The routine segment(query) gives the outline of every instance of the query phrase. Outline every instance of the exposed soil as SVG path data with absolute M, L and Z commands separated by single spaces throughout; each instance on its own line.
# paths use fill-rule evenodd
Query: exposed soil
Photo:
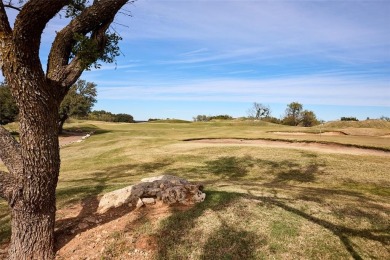
M 201 139 L 197 140 L 193 140 L 190 142 L 197 143 L 217 145 L 219 144 L 226 145 L 226 144 L 233 145 L 237 145 L 258 146 L 274 148 L 282 148 L 295 149 L 306 150 L 325 153 L 337 153 L 355 155 L 366 155 L 383 156 L 390 157 L 390 152 L 372 149 L 367 149 L 347 146 L 336 144 L 309 143 L 299 142 L 286 142 L 282 141 L 262 140 L 233 139 Z
M 77 259 L 151 259 L 158 249 L 156 238 L 144 232 L 144 228 L 142 228 L 145 223 L 157 223 L 159 219 L 169 216 L 172 208 L 166 205 L 159 203 L 136 209 L 125 206 L 115 209 L 101 215 L 96 213 L 98 200 L 92 198 L 70 208 L 62 209 L 57 211 L 56 234 L 57 239 L 56 243 L 57 249 L 56 259 L 60 260 Z M 183 210 L 188 209 L 188 207 L 179 207 Z
M 60 135 L 59 138 L 59 142 L 60 146 L 64 146 L 72 143 L 81 141 L 84 136 L 86 136 L 87 133 L 83 132 L 64 132 L 64 134 Z
M 91 197 L 86 199 L 79 203 L 57 210 L 56 215 L 57 216 L 55 232 L 56 244 L 56 260 L 81 259 L 135 259 L 152 259 L 157 252 L 158 246 L 156 237 L 145 232 L 145 224 L 152 223 L 158 223 L 158 220 L 165 218 L 171 215 L 172 210 L 188 210 L 192 206 L 169 206 L 161 202 L 136 209 L 127 205 L 111 210 L 104 214 L 99 214 L 96 212 L 99 199 L 95 197 Z M 6 259 L 8 246 L 7 244 L 0 245 L 0 259 Z

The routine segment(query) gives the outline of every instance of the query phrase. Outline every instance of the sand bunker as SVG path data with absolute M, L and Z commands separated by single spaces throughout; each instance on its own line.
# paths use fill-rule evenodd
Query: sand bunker
M 305 150 L 324 153 L 349 154 L 352 155 L 366 155 L 381 156 L 390 157 L 390 152 L 372 149 L 359 148 L 336 144 L 311 143 L 297 142 L 274 141 L 270 140 L 258 140 L 236 139 L 201 139 L 197 140 L 191 140 L 190 142 L 204 145 L 208 146 L 223 145 L 252 146 L 257 146 L 273 148 L 281 148 L 294 149 Z

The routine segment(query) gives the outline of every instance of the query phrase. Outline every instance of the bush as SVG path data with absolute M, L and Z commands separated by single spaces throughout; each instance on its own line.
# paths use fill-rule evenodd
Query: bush
M 211 116 L 210 115 L 209 120 L 215 120 L 213 119 L 220 120 L 231 120 L 234 118 L 228 115 L 218 115 L 216 116 Z
M 341 119 L 339 120 L 344 121 L 360 121 L 355 117 L 341 117 Z
M 115 121 L 113 122 L 124 122 L 133 123 L 134 121 L 133 116 L 129 115 L 130 114 L 119 113 L 121 114 L 116 114 L 115 117 Z
M 321 123 L 317 120 L 316 116 L 313 111 L 312 111 L 305 110 L 301 112 L 301 122 L 302 126 L 307 127 L 309 127 L 320 124 Z
M 276 124 L 280 124 L 283 122 L 279 119 L 274 117 L 268 116 L 269 117 L 265 117 L 261 120 L 263 121 Z
M 108 112 L 104 110 L 100 110 L 98 111 L 93 111 L 90 113 L 89 113 L 87 118 L 91 120 L 101 121 L 112 122 L 119 122 L 134 123 L 133 116 L 132 116 L 128 114 L 121 113 L 119 114 L 114 114 L 110 112 Z
M 203 115 L 199 115 L 195 117 L 193 117 L 193 121 L 198 122 L 205 122 L 213 120 L 231 120 L 234 118 L 228 115 L 224 115 L 210 116 Z

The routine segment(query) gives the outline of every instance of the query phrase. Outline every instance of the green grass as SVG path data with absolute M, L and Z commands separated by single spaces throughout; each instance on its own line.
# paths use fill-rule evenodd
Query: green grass
M 84 121 L 75 121 L 66 125 L 66 129 L 94 131 L 96 133 L 82 143 L 76 143 L 61 148 L 62 165 L 57 193 L 58 208 L 63 208 L 76 203 L 89 196 L 94 196 L 138 182 L 143 178 L 165 174 L 174 174 L 191 180 L 205 182 L 207 196 L 206 201 L 186 211 L 175 211 L 169 216 L 153 224 L 146 222 L 139 223 L 139 229 L 133 232 L 146 233 L 156 238 L 157 249 L 153 258 L 160 259 L 367 259 L 388 259 L 390 255 L 390 204 L 389 157 L 323 153 L 292 149 L 186 142 L 182 141 L 187 139 L 208 138 L 274 139 L 291 141 L 318 142 L 328 142 L 386 150 L 390 150 L 390 139 L 382 137 L 377 133 L 390 133 L 390 126 L 367 130 L 361 127 L 367 135 L 353 135 L 354 130 L 349 129 L 351 134 L 336 136 L 318 136 L 316 128 L 307 128 L 283 126 L 257 121 L 243 121 L 233 120 L 202 123 L 174 123 L 166 122 L 133 124 Z M 126 257 L 122 253 L 127 251 L 122 232 L 117 237 L 113 237 L 113 241 L 102 254 L 103 259 Z M 9 219 L 5 202 L 0 202 L 0 240 L 4 242 L 9 238 Z M 274 132 L 308 132 L 305 136 L 278 135 Z M 327 125 L 326 131 L 342 131 L 336 127 Z

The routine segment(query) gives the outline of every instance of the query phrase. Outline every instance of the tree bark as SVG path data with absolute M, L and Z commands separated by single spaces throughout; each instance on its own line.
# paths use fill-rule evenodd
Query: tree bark
M 54 258 L 54 237 L 53 232 L 54 228 L 56 204 L 55 193 L 59 173 L 60 163 L 58 136 L 58 102 L 48 99 L 49 93 L 44 91 L 32 91 L 26 94 L 31 101 L 20 104 L 20 134 L 21 152 L 23 163 L 23 174 L 19 176 L 19 181 L 20 187 L 18 192 L 11 207 L 11 226 L 12 230 L 11 243 L 9 254 L 10 259 L 50 259 Z M 43 86 L 39 84 L 30 89 L 38 89 L 42 90 L 47 89 L 47 86 Z
M 25 207 L 19 210 L 12 209 L 12 219 L 11 223 L 12 227 L 11 245 L 9 249 L 9 259 L 54 259 L 54 234 L 53 234 L 55 219 L 55 206 L 49 202 L 48 207 L 38 210 L 31 210 L 31 207 Z
M 58 133 L 61 134 L 63 133 L 63 126 L 65 122 L 69 117 L 68 114 L 64 113 L 60 115 L 58 123 Z
M 0 171 L 0 196 L 7 199 L 11 213 L 11 226 L 12 230 L 11 243 L 9 250 L 9 259 L 17 260 L 24 259 L 54 259 L 54 229 L 56 205 L 55 193 L 60 167 L 60 161 L 58 137 L 58 114 L 60 104 L 70 87 L 79 77 L 84 69 L 78 56 L 71 58 L 71 50 L 75 42 L 74 38 L 75 34 L 92 35 L 97 44 L 101 43 L 105 40 L 105 32 L 119 10 L 124 4 L 134 1 L 126 0 L 105 0 L 93 1 L 92 5 L 84 10 L 76 17 L 62 30 L 58 32 L 50 52 L 46 73 L 43 71 L 39 56 L 39 52 L 42 33 L 47 23 L 64 7 L 72 1 L 66 0 L 30 0 L 23 3 L 12 29 L 8 20 L 3 1 L 0 1 L 0 68 L 10 87 L 13 96 L 19 108 L 20 122 L 20 139 L 19 144 L 4 128 L 0 127 L 0 157 L 7 167 L 8 173 Z
M 15 173 L 21 170 L 22 168 L 22 160 L 21 156 L 20 145 L 12 136 L 9 132 L 0 125 L 0 147 L 2 147 L 2 149 L 0 149 L 0 157 L 3 162 L 11 173 Z

